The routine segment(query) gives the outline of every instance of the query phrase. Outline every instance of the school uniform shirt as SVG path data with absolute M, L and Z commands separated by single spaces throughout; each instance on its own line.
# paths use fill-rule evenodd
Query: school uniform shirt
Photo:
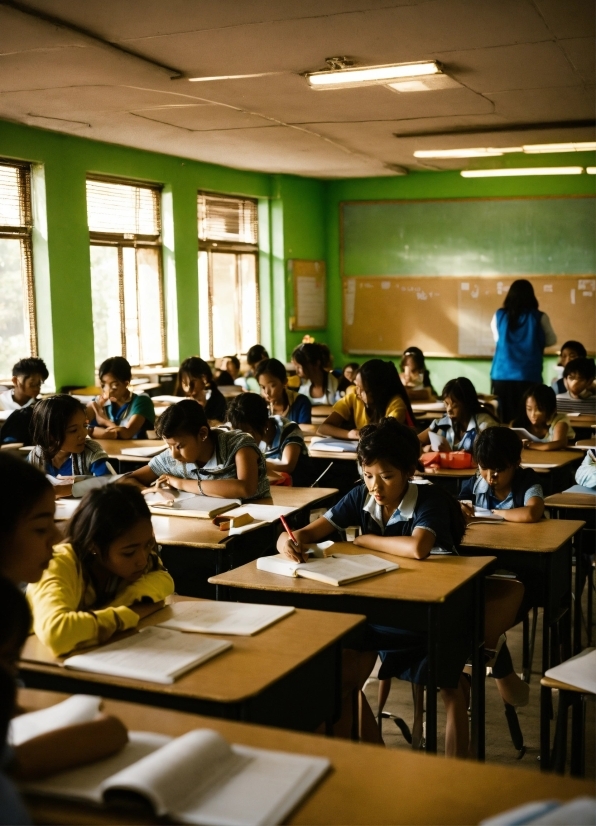
M 106 598 L 102 603 L 98 603 L 98 594 L 89 572 L 80 560 L 70 544 L 55 545 L 53 558 L 39 582 L 28 585 L 26 594 L 33 616 L 33 629 L 38 638 L 57 655 L 64 654 L 78 647 L 99 644 L 109 639 L 117 632 L 137 627 L 139 616 L 128 607 L 140 601 L 159 602 L 174 592 L 174 582 L 162 564 L 157 551 L 151 552 L 145 572 L 136 582 L 128 583 L 117 577 L 112 577 L 105 589 Z
M 311 416 L 311 409 L 312 405 L 310 399 L 296 391 L 287 388 L 285 390 L 288 400 L 288 407 L 284 410 L 283 415 L 285 418 L 298 424 L 310 424 L 312 419 Z
M 321 397 L 317 398 L 313 397 L 310 392 L 311 390 L 312 382 L 309 380 L 301 384 L 298 392 L 308 397 L 313 406 L 322 405 L 333 405 L 340 397 L 338 390 L 339 380 L 331 373 L 327 373 L 327 385 L 325 393 Z
M 577 471 L 575 479 L 577 484 L 590 488 L 596 489 L 596 458 L 591 450 L 587 452 L 587 453 L 583 461 Z
M 496 346 L 490 374 L 493 381 L 527 381 L 542 383 L 543 349 L 556 343 L 556 336 L 548 316 L 538 310 L 532 310 L 521 315 L 515 331 L 510 327 L 508 315 L 504 308 L 499 308 L 491 320 L 491 329 Z
M 482 411 L 473 415 L 469 421 L 466 430 L 460 440 L 456 441 L 454 428 L 452 420 L 449 416 L 433 420 L 429 428 L 430 431 L 442 436 L 446 439 L 452 449 L 464 451 L 472 453 L 474 442 L 478 434 L 489 427 L 495 426 L 498 424 L 494 418 L 484 411 Z
M 538 440 L 544 443 L 553 441 L 555 428 L 558 423 L 565 423 L 568 425 L 567 438 L 570 440 L 574 439 L 576 435 L 574 430 L 571 425 L 569 418 L 566 414 L 557 412 L 553 416 L 553 417 L 548 423 L 548 432 L 542 439 Z
M 147 430 L 152 430 L 155 422 L 155 411 L 153 403 L 150 397 L 146 395 L 131 393 L 131 399 L 122 405 L 118 405 L 113 402 L 106 404 L 103 409 L 106 417 L 117 426 L 126 427 L 133 415 L 140 415 L 144 417 L 145 421 L 142 427 L 132 438 L 135 439 L 143 439 L 147 438 Z M 94 426 L 98 426 L 95 420 L 89 423 Z
M 534 497 L 544 499 L 544 493 L 537 473 L 531 468 L 522 469 L 518 466 L 512 481 L 512 489 L 504 500 L 498 500 L 491 492 L 490 485 L 480 475 L 467 479 L 461 487 L 458 498 L 472 500 L 477 507 L 493 510 L 505 510 L 526 506 L 529 500 Z
M 371 423 L 364 403 L 355 392 L 355 387 L 349 387 L 345 396 L 336 402 L 333 406 L 333 411 L 339 414 L 344 421 L 348 422 L 350 429 L 354 428 L 360 430 L 365 426 Z M 401 424 L 414 424 L 408 421 L 408 413 L 406 405 L 404 401 L 400 396 L 396 395 L 390 401 L 387 407 L 384 415 L 387 417 L 395 417 Z
M 557 395 L 556 397 L 557 413 L 582 413 L 590 415 L 596 414 L 596 394 L 589 390 L 583 393 L 581 397 L 572 398 L 568 390 Z
M 241 448 L 250 447 L 256 451 L 258 459 L 258 483 L 257 490 L 253 498 L 258 499 L 270 496 L 270 490 L 267 475 L 265 459 L 257 444 L 251 436 L 238 430 L 211 429 L 210 434 L 214 444 L 214 452 L 210 459 L 201 467 L 191 462 L 183 463 L 173 458 L 169 450 L 164 451 L 151 459 L 148 467 L 158 476 L 166 474 L 180 478 L 204 481 L 214 481 L 237 478 L 235 455 Z
M 54 477 L 61 476 L 74 476 L 78 475 L 91 476 L 104 476 L 110 474 L 107 464 L 108 456 L 99 443 L 91 439 L 87 439 L 83 451 L 79 454 L 70 454 L 60 468 L 55 467 L 51 461 L 45 462 L 41 446 L 35 446 L 28 456 L 28 461 L 48 474 Z
M 259 447 L 267 460 L 281 460 L 286 446 L 294 444 L 300 446 L 300 455 L 296 467 L 291 475 L 294 486 L 306 487 L 314 481 L 314 473 L 311 460 L 300 427 L 295 423 L 275 414 L 269 420 L 275 422 L 275 432 L 273 440 L 269 445 L 264 441 L 260 442 Z
M 23 405 L 18 404 L 14 399 L 14 392 L 12 389 L 8 389 L 1 393 L 0 394 L 0 410 L 9 411 L 19 410 L 31 406 L 37 399 L 30 399 Z

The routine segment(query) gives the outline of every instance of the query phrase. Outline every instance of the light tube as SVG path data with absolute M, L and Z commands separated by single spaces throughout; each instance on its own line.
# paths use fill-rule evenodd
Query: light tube
M 343 87 L 347 85 L 386 83 L 403 78 L 427 76 L 442 73 L 436 61 L 419 62 L 352 68 L 316 72 L 305 74 L 312 88 L 332 88 Z
M 589 174 L 593 175 L 596 174 L 596 167 L 587 167 L 586 169 L 586 173 Z
M 462 158 L 473 157 L 484 157 L 501 156 L 506 153 L 511 152 L 522 152 L 521 147 L 502 148 L 482 147 L 476 147 L 478 148 L 460 149 L 430 150 L 418 150 L 413 153 L 415 157 L 421 158 L 436 159 Z
M 564 175 L 574 175 L 583 173 L 583 168 L 579 166 L 571 166 L 569 167 L 547 167 L 541 168 L 537 167 L 519 168 L 488 169 L 470 170 L 461 170 L 460 175 L 465 178 L 501 177 L 514 176 Z
M 524 145 L 522 150 L 526 153 L 533 154 L 564 152 L 592 151 L 596 150 L 596 141 L 589 141 L 585 142 L 576 142 Z

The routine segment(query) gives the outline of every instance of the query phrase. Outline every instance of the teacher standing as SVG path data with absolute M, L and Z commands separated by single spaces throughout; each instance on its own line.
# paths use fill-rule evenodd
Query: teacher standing
M 502 422 L 507 423 L 517 416 L 523 395 L 530 386 L 536 383 L 542 383 L 543 349 L 556 343 L 557 337 L 551 325 L 549 317 L 538 309 L 538 303 L 531 283 L 523 278 L 513 282 L 508 292 L 503 305 L 494 315 L 491 322 L 491 328 L 496 345 L 491 371 L 493 393 L 500 398 Z

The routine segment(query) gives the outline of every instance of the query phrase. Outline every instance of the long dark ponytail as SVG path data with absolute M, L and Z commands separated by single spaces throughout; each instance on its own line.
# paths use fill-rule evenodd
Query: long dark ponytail
M 371 359 L 363 364 L 358 371 L 367 395 L 367 408 L 372 422 L 377 423 L 386 416 L 386 411 L 390 402 L 396 395 L 401 397 L 406 407 L 410 420 L 407 424 L 414 425 L 414 416 L 408 395 L 402 383 L 397 370 L 393 362 L 376 359 Z

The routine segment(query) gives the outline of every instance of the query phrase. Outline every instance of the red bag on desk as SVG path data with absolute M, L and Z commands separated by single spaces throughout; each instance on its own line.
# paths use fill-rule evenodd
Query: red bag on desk
M 426 468 L 431 467 L 441 467 L 440 460 L 440 453 L 435 451 L 430 452 L 422 453 L 420 457 L 420 461 L 422 465 Z
M 434 451 L 425 453 L 420 456 L 420 461 L 425 468 L 459 469 L 465 469 L 474 467 L 473 459 L 471 454 L 465 451 L 438 452 Z

